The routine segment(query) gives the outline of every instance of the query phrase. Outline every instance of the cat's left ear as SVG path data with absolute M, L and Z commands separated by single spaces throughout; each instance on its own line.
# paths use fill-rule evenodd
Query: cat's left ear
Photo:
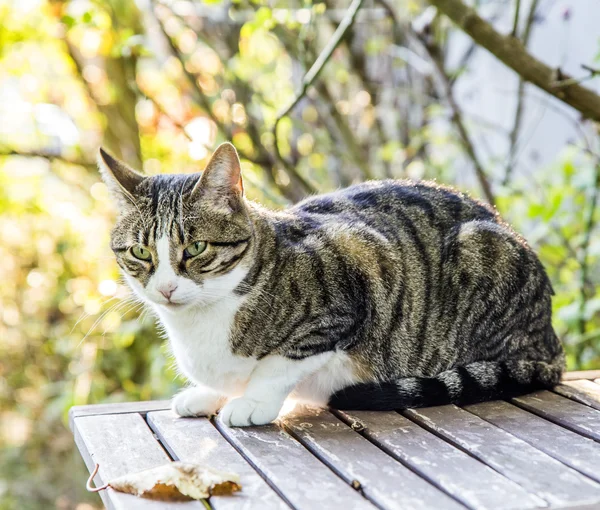
M 235 197 L 241 197 L 243 194 L 243 183 L 241 173 L 241 166 L 237 151 L 231 143 L 226 142 L 219 145 L 212 155 L 211 159 L 194 189 L 193 193 L 207 193 L 211 195 Z
M 99 149 L 98 166 L 103 180 L 120 206 L 124 207 L 135 203 L 136 188 L 141 184 L 145 177 L 132 169 L 124 163 L 118 160 L 109 154 L 102 148 Z

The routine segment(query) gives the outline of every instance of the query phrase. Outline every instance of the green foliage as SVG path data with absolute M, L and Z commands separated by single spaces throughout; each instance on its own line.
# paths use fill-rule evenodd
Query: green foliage
M 584 252 L 586 229 L 593 192 L 597 194 L 598 163 L 594 157 L 572 149 L 566 149 L 557 163 L 536 173 L 534 184 L 527 180 L 517 181 L 514 187 L 498 200 L 498 208 L 505 218 L 521 232 L 525 233 L 528 240 L 539 254 L 552 282 L 556 294 L 553 301 L 555 327 L 567 350 L 568 369 L 592 369 L 600 366 L 600 289 L 596 271 L 590 272 L 586 284 L 586 293 L 583 297 L 580 283 Z M 587 265 L 591 268 L 597 268 L 600 261 L 600 237 L 592 235 L 587 253 Z M 594 223 L 600 222 L 600 211 L 597 207 L 594 214 Z

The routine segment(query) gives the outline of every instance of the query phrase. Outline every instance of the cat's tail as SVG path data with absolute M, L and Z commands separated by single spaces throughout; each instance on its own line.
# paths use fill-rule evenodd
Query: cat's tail
M 386 411 L 450 404 L 466 405 L 489 400 L 510 398 L 538 390 L 551 388 L 559 383 L 564 367 L 564 357 L 561 352 L 551 362 L 541 361 L 513 360 L 476 362 L 442 372 L 434 377 L 407 377 L 392 382 L 376 383 L 361 383 L 339 390 L 330 397 L 329 404 L 331 408 L 343 410 L 363 410 Z

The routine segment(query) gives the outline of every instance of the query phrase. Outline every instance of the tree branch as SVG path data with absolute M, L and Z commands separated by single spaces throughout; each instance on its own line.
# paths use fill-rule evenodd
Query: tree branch
M 517 103 L 515 111 L 515 115 L 512 129 L 509 135 L 509 155 L 504 177 L 503 182 L 505 186 L 509 183 L 515 162 L 518 137 L 521 127 L 524 103 L 525 81 L 522 76 L 519 76 L 519 81 L 517 95 Z M 539 0 L 532 0 L 530 6 L 522 38 L 522 43 L 525 49 L 527 48 Z
M 487 174 L 476 152 L 475 147 L 465 126 L 460 108 L 454 96 L 453 83 L 444 66 L 442 52 L 434 38 L 422 33 L 417 32 L 410 24 L 409 29 L 413 37 L 417 39 L 425 50 L 434 66 L 442 84 L 447 101 L 452 111 L 452 120 L 459 134 L 464 149 L 471 161 L 473 165 L 477 179 L 484 195 L 489 204 L 495 206 L 495 197 Z
M 600 122 L 600 96 L 591 90 L 576 83 L 558 89 L 552 86 L 557 79 L 557 71 L 544 64 L 529 54 L 518 39 L 500 34 L 486 21 L 478 16 L 477 12 L 466 5 L 460 0 L 428 0 L 431 4 L 457 24 L 459 28 L 469 35 L 473 40 L 496 56 L 501 61 L 528 81 L 576 109 L 585 117 Z M 571 78 L 562 74 L 559 79 Z
M 59 161 L 63 163 L 81 166 L 91 169 L 96 169 L 96 165 L 94 162 L 90 161 L 68 158 L 56 153 L 45 151 L 36 150 L 32 151 L 24 151 L 13 149 L 0 149 L 0 157 L 6 157 L 13 156 L 33 158 L 42 158 L 51 162 L 54 161 Z
M 277 130 L 279 123 L 283 117 L 287 116 L 295 107 L 305 95 L 308 89 L 313 83 L 319 75 L 348 30 L 352 25 L 358 11 L 362 4 L 363 0 L 353 0 L 344 17 L 329 41 L 307 73 L 303 78 L 300 87 L 292 101 L 278 114 L 272 129 L 275 154 L 284 167 L 289 170 L 290 165 L 282 156 L 279 149 Z
M 588 75 L 580 78 L 572 77 L 574 78 L 563 79 L 555 82 L 551 85 L 555 88 L 562 88 L 567 87 L 574 84 L 578 84 L 588 80 L 596 77 L 600 75 L 600 70 L 596 69 L 584 64 L 581 64 L 581 68 L 587 71 Z
M 273 157 L 261 142 L 259 132 L 255 125 L 249 122 L 246 131 L 252 142 L 257 152 L 256 158 L 247 152 L 238 148 L 241 157 L 261 167 L 272 184 L 278 188 L 284 196 L 292 201 L 297 201 L 315 190 L 292 166 L 289 170 L 291 184 L 287 186 L 279 185 L 276 178 L 276 172 Z M 210 102 L 198 84 L 196 75 L 188 70 L 185 65 L 186 58 L 172 37 L 166 32 L 159 8 L 166 8 L 159 4 L 154 10 L 154 15 L 161 33 L 166 40 L 172 55 L 176 57 L 181 63 L 184 74 L 191 86 L 192 94 L 196 102 L 216 125 L 218 129 L 228 140 L 232 139 L 233 131 L 229 126 L 219 120 L 214 113 Z
M 444 88 L 444 93 L 452 111 L 452 121 L 455 125 L 457 129 L 464 148 L 473 165 L 477 179 L 486 198 L 490 205 L 495 206 L 495 197 L 490 184 L 488 176 L 477 154 L 473 143 L 470 137 L 463 120 L 462 113 L 455 98 L 450 78 L 447 73 L 439 57 L 430 45 L 426 41 L 422 41 L 435 66 Z
M 519 23 L 520 7 L 521 2 L 520 0 L 516 0 L 515 13 L 514 12 L 513 28 L 511 33 L 512 37 L 517 37 L 518 27 Z

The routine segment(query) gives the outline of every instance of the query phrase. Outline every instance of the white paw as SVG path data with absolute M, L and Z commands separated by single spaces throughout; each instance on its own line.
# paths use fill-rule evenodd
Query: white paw
M 233 427 L 239 427 L 257 425 L 264 425 L 270 423 L 277 418 L 281 407 L 277 402 L 268 402 L 259 401 L 245 397 L 241 397 L 232 400 L 225 405 L 219 414 L 220 418 L 225 425 Z
M 210 416 L 215 415 L 224 401 L 223 397 L 217 393 L 207 389 L 194 387 L 186 389 L 174 396 L 172 400 L 172 410 L 178 415 L 182 417 L 187 417 Z

